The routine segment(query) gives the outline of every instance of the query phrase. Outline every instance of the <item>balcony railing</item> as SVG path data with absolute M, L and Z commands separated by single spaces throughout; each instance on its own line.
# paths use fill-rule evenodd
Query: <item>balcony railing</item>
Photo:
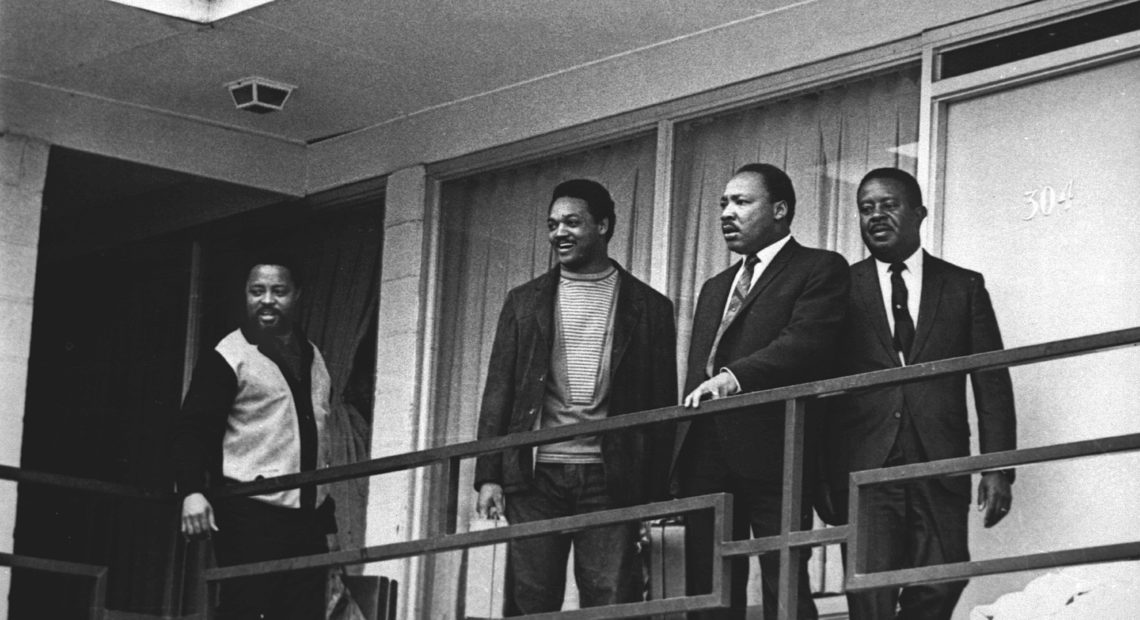
M 327 483 L 430 466 L 438 468 L 449 499 L 440 506 L 435 528 L 423 539 L 301 557 L 209 569 L 203 575 L 211 585 L 236 577 L 299 569 L 368 563 L 493 544 L 558 532 L 569 532 L 617 522 L 637 521 L 698 510 L 712 510 L 715 515 L 713 592 L 706 594 L 530 616 L 534 618 L 618 618 L 726 607 L 729 600 L 727 573 L 731 558 L 779 552 L 781 569 L 778 596 L 778 619 L 794 618 L 797 593 L 796 555 L 816 546 L 845 542 L 849 550 L 845 584 L 848 591 L 958 579 L 1043 568 L 1140 557 L 1140 542 L 873 573 L 866 572 L 865 520 L 859 491 L 868 485 L 972 473 L 1056 460 L 1140 450 L 1140 434 L 996 453 L 852 473 L 850 489 L 851 525 L 818 530 L 798 530 L 802 494 L 806 400 L 962 373 L 1029 364 L 1140 344 L 1140 327 L 1110 332 L 739 395 L 705 403 L 697 410 L 673 407 L 644 411 L 592 422 L 456 444 L 320 470 L 213 489 L 212 498 L 258 495 L 314 483 Z M 709 495 L 460 534 L 456 533 L 460 462 L 480 455 L 553 443 L 575 437 L 691 419 L 779 401 L 785 402 L 784 477 L 781 534 L 751 540 L 731 541 L 731 496 Z M 0 479 L 39 483 L 153 501 L 170 497 L 102 482 L 20 471 L 10 467 L 0 467 Z M 0 565 L 21 565 L 60 572 L 74 572 L 80 565 L 0 554 Z

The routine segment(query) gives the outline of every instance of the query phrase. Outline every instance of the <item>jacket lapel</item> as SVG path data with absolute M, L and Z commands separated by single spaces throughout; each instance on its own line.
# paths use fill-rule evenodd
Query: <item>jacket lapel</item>
M 546 276 L 536 281 L 535 286 L 535 299 L 536 303 L 535 320 L 538 328 L 538 332 L 549 350 L 549 346 L 553 341 L 553 317 L 556 286 L 560 276 L 559 266 L 547 272 Z
M 759 296 L 792 261 L 794 255 L 798 250 L 800 246 L 794 239 L 789 239 L 785 245 L 775 256 L 751 288 L 743 301 L 739 310 L 733 320 L 733 324 L 743 316 L 746 310 Z M 727 301 L 727 294 L 724 300 Z
M 852 270 L 852 294 L 855 302 L 864 309 L 864 314 L 870 320 L 872 329 L 876 335 L 877 340 L 889 357 L 896 365 L 901 364 L 895 351 L 893 337 L 883 300 L 876 262 L 873 258 L 869 258 L 857 264 Z
M 916 320 L 916 334 L 911 353 L 907 358 L 916 361 L 921 359 L 921 353 L 931 334 L 933 325 L 936 321 L 936 316 L 945 281 L 942 262 L 925 253 L 923 269 L 923 279 L 919 311 Z
M 644 309 L 644 298 L 629 281 L 631 276 L 618 266 L 619 285 L 617 292 L 618 297 L 615 311 L 610 368 L 612 375 L 619 367 L 621 361 L 631 339 L 636 326 Z

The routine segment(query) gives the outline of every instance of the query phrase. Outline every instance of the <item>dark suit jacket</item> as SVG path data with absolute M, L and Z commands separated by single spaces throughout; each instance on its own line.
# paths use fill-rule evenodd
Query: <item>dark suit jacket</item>
M 828 477 L 833 489 L 846 494 L 849 472 L 882 467 L 894 442 L 900 422 L 896 414 L 906 406 L 929 461 L 969 455 L 969 430 L 964 376 L 959 375 L 874 390 L 837 398 L 828 416 Z M 924 258 L 923 281 L 914 342 L 908 360 L 913 364 L 1001 349 L 1002 340 L 982 275 L 953 265 L 926 254 Z M 841 353 L 841 373 L 856 374 L 901 366 L 895 352 L 873 257 L 851 266 L 852 286 Z M 1016 430 L 1012 387 L 1007 369 L 971 373 L 982 453 L 1016 448 Z M 944 480 L 951 491 L 970 497 L 969 478 L 958 477 Z
M 551 358 L 554 330 L 553 316 L 560 272 L 557 266 L 549 272 L 510 291 L 501 313 L 491 355 L 477 433 L 480 439 L 533 430 L 542 411 Z M 675 328 L 672 303 L 664 296 L 618 267 L 620 281 L 614 319 L 609 416 L 677 404 Z M 673 425 L 661 426 L 609 433 L 602 436 L 602 450 L 609 493 L 621 506 L 668 498 L 667 473 L 673 438 Z M 533 479 L 532 449 L 528 448 L 479 457 L 476 464 L 475 489 L 487 482 L 500 483 L 508 494 L 527 488 Z
M 827 378 L 843 316 L 848 288 L 848 269 L 845 259 L 833 252 L 803 247 L 792 238 L 771 261 L 747 295 L 739 312 L 723 335 L 716 352 L 715 369 L 727 367 L 736 377 L 744 393 Z M 768 482 L 782 480 L 783 431 L 784 427 L 783 402 L 764 406 L 717 416 L 712 419 L 729 465 L 737 475 Z M 707 378 L 706 365 L 740 262 L 705 282 L 695 310 L 684 393 L 689 393 Z M 680 454 L 689 423 L 680 423 L 674 459 Z

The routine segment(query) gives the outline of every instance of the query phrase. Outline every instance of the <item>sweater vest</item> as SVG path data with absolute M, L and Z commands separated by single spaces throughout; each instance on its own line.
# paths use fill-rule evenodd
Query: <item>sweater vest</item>
M 237 392 L 227 422 L 222 449 L 222 473 L 227 479 L 244 482 L 301 472 L 301 455 L 299 421 L 292 390 L 277 364 L 259 351 L 257 345 L 248 341 L 240 329 L 229 334 L 217 345 L 216 350 L 230 366 L 236 376 Z M 314 351 L 310 374 L 312 407 L 317 431 L 317 468 L 331 466 L 326 435 L 326 426 L 330 409 L 330 378 L 323 358 L 317 347 L 309 343 Z M 271 504 L 293 508 L 300 508 L 300 490 L 295 488 L 252 498 Z M 327 489 L 321 485 L 317 492 L 317 506 L 327 497 Z

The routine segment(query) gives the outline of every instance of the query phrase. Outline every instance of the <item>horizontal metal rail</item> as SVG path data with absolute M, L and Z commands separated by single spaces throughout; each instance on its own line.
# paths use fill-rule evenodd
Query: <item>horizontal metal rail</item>
M 57 487 L 115 497 L 143 500 L 160 501 L 169 501 L 175 497 L 171 491 L 144 488 L 131 485 L 53 473 L 30 471 L 7 465 L 0 465 L 0 480 Z
M 725 545 L 732 535 L 732 496 L 725 494 L 711 494 L 702 496 L 525 523 L 499 528 L 335 552 L 214 568 L 204 571 L 205 580 L 212 583 L 228 579 L 285 571 L 330 567 L 389 560 L 501 543 L 550 534 L 571 532 L 623 522 L 640 522 L 650 519 L 701 510 L 713 510 L 713 538 Z M 650 601 L 546 614 L 531 615 L 527 618 L 571 618 L 578 619 L 629 618 L 655 614 L 703 610 L 728 607 L 727 557 L 719 562 L 714 562 L 712 594 Z
M 785 461 L 781 535 L 746 541 L 731 541 L 731 527 L 718 530 L 718 544 L 714 546 L 717 588 L 713 594 L 535 616 L 569 618 L 616 618 L 727 606 L 728 598 L 726 572 L 733 557 L 780 552 L 779 619 L 793 618 L 797 571 L 789 570 L 796 555 L 810 547 L 847 541 L 853 546 L 849 555 L 848 588 L 853 590 L 949 579 L 1073 563 L 1137 557 L 1137 543 L 871 574 L 852 571 L 860 540 L 857 527 L 858 510 L 853 510 L 851 526 L 799 532 L 797 515 L 802 502 L 804 403 L 808 400 L 951 375 L 1029 364 L 1140 344 L 1140 327 L 1075 338 L 949 359 L 749 393 L 703 403 L 698 410 L 676 406 L 631 413 L 597 421 L 465 442 L 340 466 L 212 489 L 209 493 L 214 498 L 258 495 L 314 484 L 323 484 L 429 466 L 442 468 L 441 483 L 450 493 L 441 510 L 440 527 L 423 540 L 211 570 L 206 573 L 211 585 L 229 577 L 275 571 L 376 561 L 496 543 L 516 538 L 584 528 L 600 518 L 612 518 L 610 522 L 691 511 L 687 500 L 682 500 L 472 533 L 454 534 L 460 460 L 487 454 L 559 442 L 567 439 L 691 419 L 785 401 Z M 852 507 L 860 485 L 1005 469 L 1018 465 L 1136 449 L 1136 437 L 1128 436 L 925 463 L 852 474 Z M 170 501 L 174 494 L 126 485 L 0 466 L 0 479 L 47 485 L 132 499 Z M 731 509 L 717 517 L 718 529 L 731 519 Z
M 673 422 L 786 400 L 828 396 L 966 372 L 1007 367 L 1057 359 L 1140 344 L 1140 328 L 1131 328 L 1064 340 L 972 355 L 749 393 L 703 403 L 700 409 L 689 409 L 678 406 L 642 411 L 566 427 L 539 430 L 480 440 L 475 440 L 306 472 L 216 488 L 210 491 L 211 497 L 250 496 L 286 490 L 309 484 L 323 484 L 423 467 L 454 459 L 470 458 L 511 449 L 555 443 L 579 436 L 593 435 L 665 422 Z M 174 493 L 87 478 L 22 470 L 14 466 L 0 465 L 0 479 L 66 488 L 120 497 L 151 500 L 170 500 Z
M 276 492 L 314 483 L 324 484 L 362 477 L 389 473 L 508 450 L 555 443 L 576 437 L 594 435 L 660 423 L 681 421 L 766 404 L 797 399 L 824 397 L 967 372 L 1016 366 L 1140 344 L 1140 327 L 1063 340 L 941 360 L 914 365 L 754 392 L 704 402 L 698 410 L 675 406 L 630 413 L 600 420 L 458 443 L 344 465 L 217 488 L 210 492 L 212 497 L 247 496 Z
M 866 571 L 868 548 L 865 529 L 859 526 L 865 519 L 860 501 L 861 489 L 871 485 L 909 481 L 1006 469 L 1017 466 L 1120 453 L 1140 451 L 1140 433 L 1053 445 L 855 472 L 850 476 L 849 505 L 858 509 L 851 511 L 851 522 L 848 528 L 848 555 L 845 569 L 847 590 L 852 591 L 966 579 L 982 576 L 1054 567 L 1140 558 L 1140 541 L 1069 550 L 1043 552 L 988 560 L 972 561 L 895 570 L 870 572 Z
M 98 620 L 102 618 L 106 603 L 107 575 L 108 570 L 106 566 L 93 565 L 66 561 L 32 557 L 21 555 L 0 552 L 0 566 L 84 577 L 92 579 L 92 588 L 89 603 L 89 620 Z

